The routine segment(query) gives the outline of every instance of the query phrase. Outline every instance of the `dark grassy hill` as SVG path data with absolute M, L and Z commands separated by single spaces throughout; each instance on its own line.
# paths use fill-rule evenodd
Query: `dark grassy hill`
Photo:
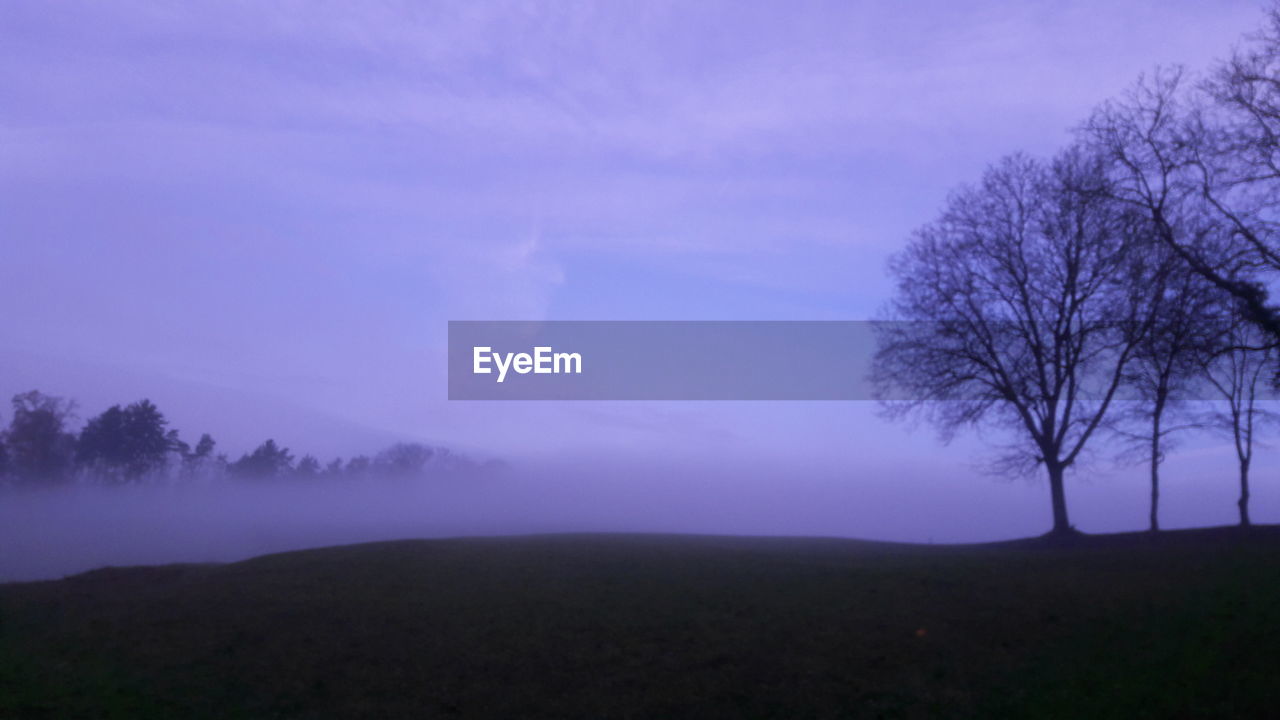
M 234 564 L 100 570 L 59 581 L 0 586 L 0 717 L 236 718 L 421 717 L 565 718 L 776 717 L 1264 717 L 1280 711 L 1280 533 L 1265 527 L 1247 535 L 1227 529 L 1081 539 L 1065 548 L 1032 541 L 976 546 L 912 546 L 820 539 L 578 535 L 379 543 L 273 555 Z

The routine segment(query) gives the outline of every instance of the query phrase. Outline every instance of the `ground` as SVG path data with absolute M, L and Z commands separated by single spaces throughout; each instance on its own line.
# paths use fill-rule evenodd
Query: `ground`
M 0 718 L 84 717 L 89 718 L 581 718 L 1034 717 L 1038 718 L 1265 717 L 1280 704 L 1280 530 L 1261 527 L 1250 533 L 1227 529 L 1081 538 L 1063 543 L 1032 541 L 974 546 L 912 546 L 825 539 L 634 535 L 571 535 L 378 543 L 271 555 L 235 564 L 106 569 L 52 582 L 0 585 Z

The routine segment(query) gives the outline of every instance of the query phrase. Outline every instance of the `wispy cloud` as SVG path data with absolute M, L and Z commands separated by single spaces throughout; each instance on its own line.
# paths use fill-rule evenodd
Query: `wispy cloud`
M 1093 1 L 1016 7 L 997 2 L 567 3 L 9 3 L 0 24 L 0 305 L 23 308 L 9 323 L 6 342 L 39 351 L 99 356 L 276 392 L 374 426 L 437 435 L 483 430 L 444 403 L 406 411 L 403 397 L 434 397 L 443 383 L 438 360 L 445 319 L 690 313 L 854 317 L 871 312 L 888 292 L 879 270 L 907 231 L 931 213 L 948 187 L 1011 148 L 1049 151 L 1088 108 L 1155 62 L 1205 63 L 1258 21 L 1255 2 L 1140 2 L 1120 4 Z M 592 418 L 558 410 L 539 433 L 591 426 Z M 280 382 L 280 371 L 325 382 Z M 607 272 L 609 297 L 596 291 Z

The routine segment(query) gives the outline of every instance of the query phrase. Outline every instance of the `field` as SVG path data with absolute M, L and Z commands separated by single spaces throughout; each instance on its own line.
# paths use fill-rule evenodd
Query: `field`
M 1247 534 L 1228 529 L 1087 538 L 1064 548 L 1033 540 L 981 546 L 913 546 L 821 539 L 638 535 L 571 535 L 390 542 L 270 555 L 235 564 L 106 569 L 52 582 L 0 585 L 0 717 L 228 718 L 431 717 L 537 718 L 1078 717 L 1264 717 L 1280 708 L 1280 531 L 1261 527 Z

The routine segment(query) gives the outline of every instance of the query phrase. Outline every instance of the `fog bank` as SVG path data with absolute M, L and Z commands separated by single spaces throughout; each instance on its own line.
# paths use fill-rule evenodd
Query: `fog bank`
M 941 476 L 927 456 L 916 463 L 891 467 L 810 467 L 761 464 L 594 460 L 518 464 L 495 476 L 451 474 L 409 482 L 386 480 L 116 488 L 88 487 L 0 494 L 0 582 L 54 578 L 103 566 L 233 561 L 271 552 L 389 539 L 562 532 L 642 532 L 830 536 L 913 542 L 977 542 L 1038 535 L 1049 528 L 1047 489 L 1040 480 L 998 481 L 963 466 Z M 1215 450 L 1189 454 L 1167 472 L 1163 520 L 1168 528 L 1234 523 L 1234 491 L 1229 467 Z M 1082 531 L 1099 532 L 1143 529 L 1147 498 L 1139 467 L 1120 472 L 1079 475 L 1068 486 L 1073 520 Z M 1280 504 L 1268 478 L 1259 477 L 1254 500 L 1256 523 L 1280 520 Z

